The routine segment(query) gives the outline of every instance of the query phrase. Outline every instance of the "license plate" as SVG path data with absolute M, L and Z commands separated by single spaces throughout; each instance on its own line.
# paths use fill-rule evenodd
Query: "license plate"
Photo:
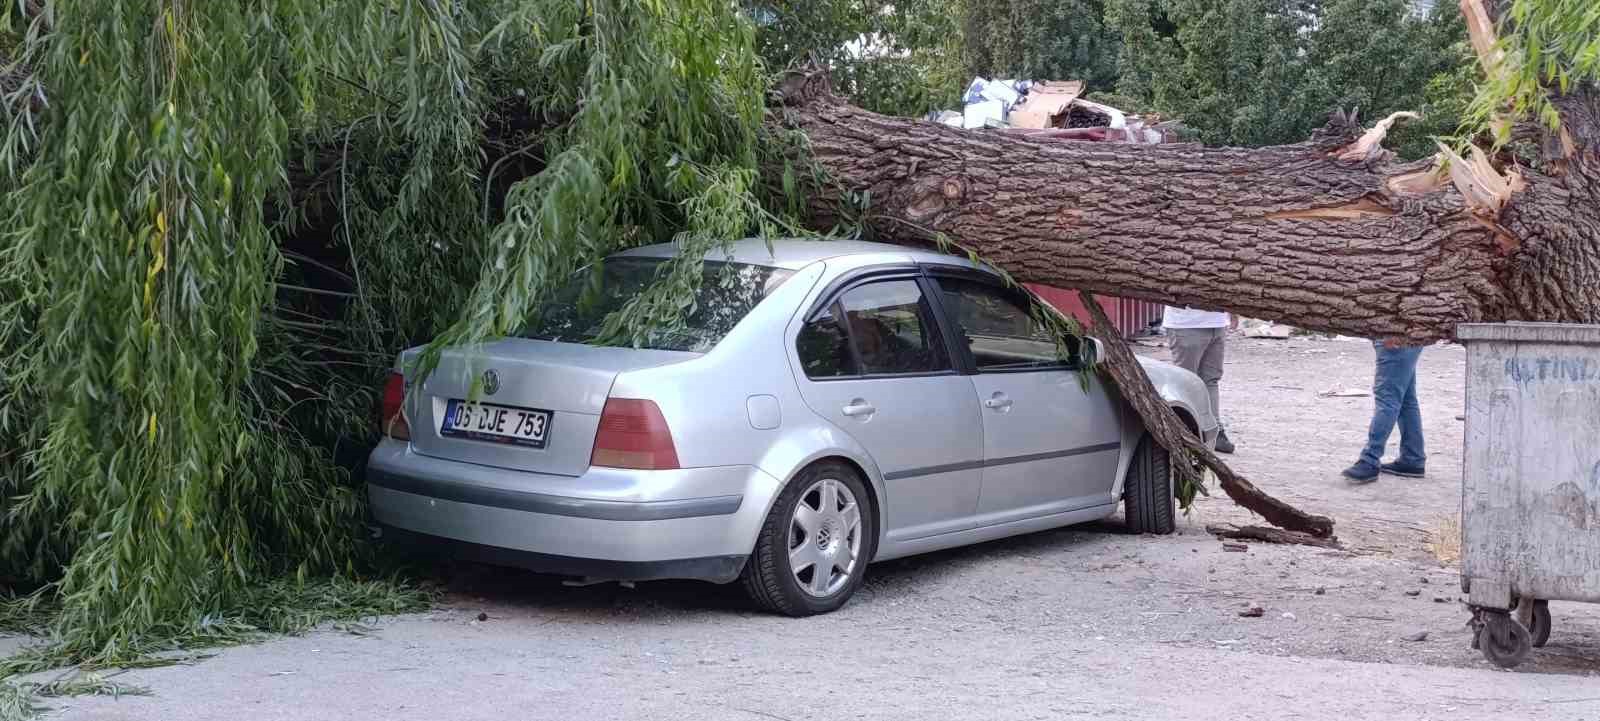
M 545 447 L 551 416 L 550 411 L 465 401 L 461 399 L 450 399 L 448 403 L 440 431 L 441 435 L 539 448 Z

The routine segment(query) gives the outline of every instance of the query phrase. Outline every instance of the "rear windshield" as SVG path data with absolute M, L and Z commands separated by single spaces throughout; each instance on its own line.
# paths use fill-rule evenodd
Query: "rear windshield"
M 591 343 L 600 335 L 606 317 L 622 308 L 628 300 L 638 295 L 658 279 L 658 269 L 664 274 L 667 259 L 626 257 L 606 259 L 598 268 L 581 271 L 543 305 L 538 318 L 522 333 L 523 337 L 574 343 Z M 684 326 L 651 334 L 641 346 L 652 349 L 699 352 L 709 351 L 762 300 L 794 273 L 788 270 L 740 263 L 706 261 L 694 310 L 687 316 Z

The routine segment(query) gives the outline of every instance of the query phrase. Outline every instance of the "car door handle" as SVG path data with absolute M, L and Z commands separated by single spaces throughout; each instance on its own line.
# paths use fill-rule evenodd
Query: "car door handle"
M 1013 401 L 1002 394 L 996 394 L 992 397 L 983 401 L 983 405 L 987 408 L 997 410 L 1004 410 L 1009 408 L 1013 405 Z
M 876 412 L 876 407 L 861 399 L 855 399 L 850 404 L 843 407 L 841 412 L 846 416 L 854 417 L 867 416 Z

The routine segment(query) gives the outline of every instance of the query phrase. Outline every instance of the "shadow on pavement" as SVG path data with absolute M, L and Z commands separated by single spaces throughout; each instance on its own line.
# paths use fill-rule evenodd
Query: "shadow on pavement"
M 641 582 L 632 588 L 613 582 L 577 586 L 569 579 L 513 568 L 470 562 L 442 561 L 431 570 L 445 594 L 445 603 L 454 606 L 482 606 L 503 613 L 610 617 L 629 616 L 639 620 L 687 614 L 765 615 L 751 607 L 739 582 L 722 585 L 705 582 L 672 580 Z M 906 596 L 916 596 L 920 590 L 934 586 L 942 578 L 984 564 L 1027 560 L 1043 555 L 1065 553 L 1112 538 L 1127 538 L 1119 521 L 1102 521 L 1034 533 L 871 564 L 865 585 L 843 612 Z

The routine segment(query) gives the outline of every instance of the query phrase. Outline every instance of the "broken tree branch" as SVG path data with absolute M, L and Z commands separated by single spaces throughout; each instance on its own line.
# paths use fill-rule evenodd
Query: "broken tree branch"
M 1459 0 L 1459 7 L 1466 24 L 1470 42 L 1486 76 L 1492 77 L 1497 73 L 1504 56 L 1503 51 L 1499 48 L 1494 19 L 1491 14 L 1491 8 L 1482 0 Z
M 1417 119 L 1421 117 L 1418 113 L 1401 111 L 1393 113 L 1367 131 L 1354 143 L 1337 155 L 1338 159 L 1350 161 L 1366 161 L 1379 158 L 1381 153 L 1385 152 L 1381 145 L 1393 124 L 1402 119 Z
M 1206 526 L 1207 532 L 1224 539 L 1253 540 L 1274 543 L 1306 545 L 1334 549 L 1343 549 L 1342 544 L 1335 538 L 1321 538 L 1304 533 L 1260 526 L 1250 525 L 1240 527 L 1229 524 L 1210 524 Z
M 1172 467 L 1180 473 L 1195 473 L 1194 469 L 1181 459 L 1192 456 L 1216 475 L 1224 492 L 1241 506 L 1261 516 L 1268 522 L 1281 528 L 1304 533 L 1317 538 L 1331 538 L 1334 522 L 1330 517 L 1306 513 L 1265 493 L 1229 468 L 1204 444 L 1190 432 L 1167 404 L 1163 401 L 1143 369 L 1092 293 L 1079 291 L 1080 298 L 1093 319 L 1093 333 L 1106 353 L 1102 364 L 1156 441 L 1176 457 Z

